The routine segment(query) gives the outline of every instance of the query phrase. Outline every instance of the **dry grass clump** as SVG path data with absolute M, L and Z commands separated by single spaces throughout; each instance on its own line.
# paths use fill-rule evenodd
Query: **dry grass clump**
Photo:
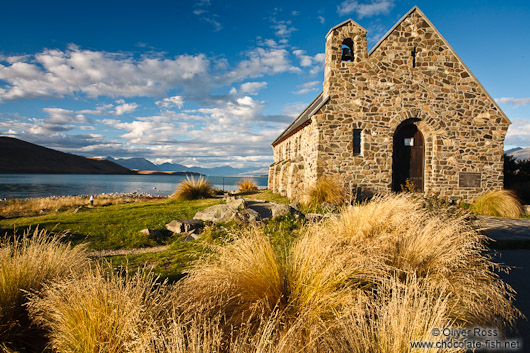
M 478 197 L 474 202 L 472 206 L 473 212 L 480 215 L 499 217 L 518 218 L 524 214 L 524 209 L 516 194 L 510 190 L 500 190 L 489 192 Z
M 163 326 L 170 310 L 169 287 L 165 285 L 157 285 L 153 275 L 138 272 L 134 275 L 126 274 L 122 276 L 113 272 L 111 268 L 106 268 L 101 265 L 96 265 L 81 276 L 71 276 L 63 281 L 46 284 L 40 293 L 32 295 L 28 307 L 33 320 L 48 331 L 49 344 L 55 352 L 69 353 L 80 352 L 142 352 L 144 347 L 150 344 L 159 325 Z
M 237 182 L 239 189 L 242 192 L 254 191 L 258 190 L 257 184 L 256 184 L 255 180 L 254 180 L 250 178 L 245 178 Z
M 187 176 L 185 181 L 181 182 L 177 187 L 175 191 L 171 197 L 180 200 L 193 200 L 210 197 L 212 193 L 212 185 L 206 179 L 201 176 L 197 179 Z
M 46 282 L 59 279 L 72 272 L 78 271 L 84 267 L 88 261 L 83 246 L 71 247 L 67 244 L 61 242 L 61 235 L 50 235 L 44 230 L 35 229 L 34 231 L 27 230 L 22 236 L 12 239 L 2 238 L 0 244 L 0 341 L 8 342 L 17 331 L 29 326 L 25 305 L 28 291 L 39 291 Z
M 0 214 L 5 217 L 15 217 L 32 215 L 38 213 L 42 210 L 52 211 L 69 209 L 81 206 L 89 206 L 89 196 L 65 196 L 63 197 L 53 197 L 26 199 L 13 199 L 2 202 Z M 128 197 L 112 195 L 95 195 L 94 206 L 104 206 L 123 203 L 141 201 L 143 198 L 135 197 Z
M 304 197 L 304 202 L 310 206 L 317 206 L 325 202 L 338 206 L 343 205 L 347 199 L 347 193 L 339 176 L 324 176 L 319 178 L 316 183 L 308 188 Z
M 278 250 L 258 228 L 245 231 L 230 244 L 217 249 L 215 256 L 203 260 L 178 286 L 178 309 L 185 321 L 204 323 L 219 318 L 218 328 L 227 351 L 238 352 L 257 350 L 267 352 L 329 351 L 346 352 L 411 352 L 410 341 L 432 340 L 431 329 L 435 327 L 465 327 L 471 325 L 496 326 L 500 328 L 513 324 L 519 313 L 512 305 L 513 292 L 494 272 L 495 266 L 484 253 L 483 237 L 462 217 L 431 213 L 408 195 L 380 197 L 369 203 L 349 207 L 334 219 L 308 227 L 289 249 Z

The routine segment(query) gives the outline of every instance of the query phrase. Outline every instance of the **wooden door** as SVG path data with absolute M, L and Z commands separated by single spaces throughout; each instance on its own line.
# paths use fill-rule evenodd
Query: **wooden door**
M 424 183 L 424 142 L 422 134 L 414 124 L 408 124 L 403 126 L 398 127 L 394 135 L 393 147 L 392 190 L 397 191 L 402 191 L 402 186 L 406 185 L 407 179 L 412 183 L 415 191 L 423 191 Z

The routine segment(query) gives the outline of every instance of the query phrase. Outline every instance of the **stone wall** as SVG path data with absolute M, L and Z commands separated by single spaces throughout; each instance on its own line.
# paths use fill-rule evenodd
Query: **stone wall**
M 424 191 L 452 199 L 471 200 L 484 191 L 501 189 L 503 184 L 503 143 L 509 122 L 491 98 L 420 11 L 411 12 L 369 56 L 366 52 L 366 31 L 352 21 L 334 30 L 327 36 L 324 93 L 331 98 L 313 118 L 310 125 L 274 147 L 275 162 L 271 167 L 272 189 L 290 197 L 300 194 L 299 188 L 313 182 L 320 176 L 331 174 L 342 174 L 346 189 L 367 194 L 390 191 L 392 186 L 393 136 L 398 126 L 406 120 L 417 126 L 424 138 Z M 280 151 L 297 138 L 307 142 L 301 153 L 303 157 L 295 162 L 290 158 L 284 159 Z M 341 46 L 345 38 L 351 38 L 355 44 L 355 61 L 341 62 Z M 361 155 L 353 156 L 353 129 L 362 129 Z M 480 186 L 465 186 L 460 179 L 470 175 L 461 173 L 480 173 Z M 294 165 L 305 165 L 303 174 L 290 168 Z M 319 143 L 316 147 L 309 147 L 309 141 Z
M 317 148 L 319 144 L 318 139 L 319 134 L 314 125 L 310 124 L 282 142 L 273 147 L 274 157 L 274 162 L 269 169 L 269 189 L 291 199 L 300 199 L 305 189 L 310 185 L 316 181 Z

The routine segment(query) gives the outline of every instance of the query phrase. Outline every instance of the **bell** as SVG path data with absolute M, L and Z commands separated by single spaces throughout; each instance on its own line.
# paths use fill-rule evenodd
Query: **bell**
M 351 52 L 349 48 L 342 48 L 342 56 L 341 60 L 344 61 L 353 61 L 353 56 L 352 58 Z

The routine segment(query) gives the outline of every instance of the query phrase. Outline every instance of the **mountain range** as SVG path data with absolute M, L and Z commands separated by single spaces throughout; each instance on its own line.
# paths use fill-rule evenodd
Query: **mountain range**
M 118 164 L 129 169 L 138 170 L 163 171 L 191 171 L 212 176 L 249 176 L 268 175 L 268 167 L 238 168 L 234 168 L 230 166 L 225 166 L 209 168 L 197 167 L 187 167 L 183 165 L 175 163 L 169 163 L 155 164 L 144 158 L 115 159 L 115 158 L 108 156 L 107 160 Z
M 505 151 L 505 154 L 512 156 L 518 160 L 530 160 L 530 147 L 524 148 L 518 147 Z

